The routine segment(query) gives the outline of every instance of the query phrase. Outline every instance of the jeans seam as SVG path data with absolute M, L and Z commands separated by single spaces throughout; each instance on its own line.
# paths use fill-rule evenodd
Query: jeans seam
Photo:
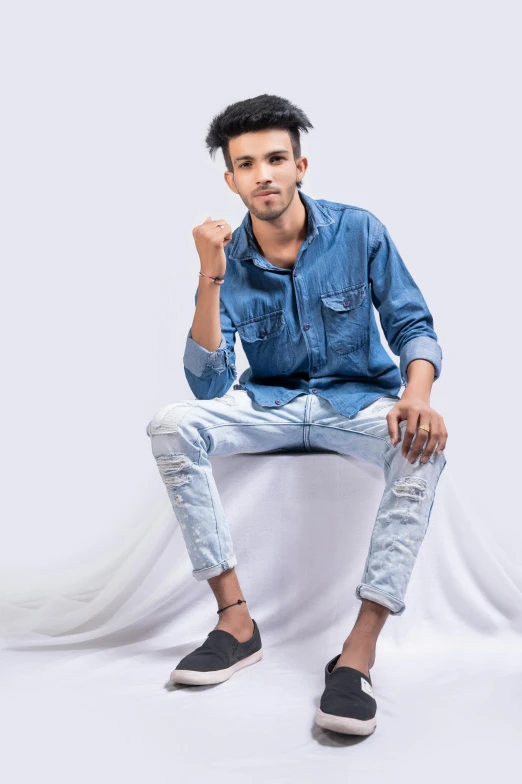
M 295 426 L 302 427 L 304 422 L 289 422 L 285 423 L 277 422 L 252 423 L 236 422 L 234 423 L 221 423 L 204 427 L 198 430 L 198 434 L 205 431 L 223 427 L 290 427 Z M 193 444 L 195 444 L 194 440 Z
M 326 425 L 318 423 L 312 423 L 315 427 L 319 427 L 338 430 L 345 432 L 348 432 L 359 435 L 383 441 L 387 440 L 387 436 L 380 436 L 369 433 L 366 433 L 348 428 L 344 428 L 331 425 Z
M 382 441 L 386 441 L 387 437 L 366 433 L 349 428 L 345 428 L 312 422 L 307 423 L 301 422 L 290 422 L 286 423 L 276 422 L 272 423 L 268 422 L 262 423 L 246 423 L 239 422 L 235 423 L 225 423 L 213 425 L 199 429 L 198 434 L 205 431 L 221 427 L 269 427 L 273 426 L 280 427 L 290 427 L 294 426 L 303 427 L 304 424 L 315 427 L 320 427 L 338 430 L 377 439 Z M 197 439 L 191 444 L 195 445 Z
M 208 491 L 212 504 L 215 522 L 217 539 L 219 546 L 221 561 L 223 561 L 223 555 L 221 541 L 219 534 L 219 530 L 214 502 L 208 479 L 206 472 L 202 469 L 205 480 L 207 484 Z M 197 465 L 200 469 L 200 463 L 202 451 L 200 448 L 198 451 L 198 458 Z
M 370 563 L 373 550 L 373 543 L 376 532 L 376 528 L 378 516 L 378 511 L 374 521 L 370 541 L 368 553 L 365 568 L 361 582 L 365 582 L 364 581 L 367 575 L 367 569 Z M 379 510 L 382 503 L 382 497 L 379 506 Z M 386 491 L 386 487 L 383 493 L 383 498 Z
M 239 422 L 235 423 L 225 423 L 204 427 L 197 430 L 198 434 L 195 440 L 190 444 L 197 449 L 196 445 L 199 438 L 200 434 L 206 431 L 221 427 L 262 427 L 271 426 L 278 427 L 295 426 L 302 427 L 302 423 L 298 422 L 294 423 L 290 422 L 286 423 L 280 423 L 276 422 L 272 423 L 242 423 Z

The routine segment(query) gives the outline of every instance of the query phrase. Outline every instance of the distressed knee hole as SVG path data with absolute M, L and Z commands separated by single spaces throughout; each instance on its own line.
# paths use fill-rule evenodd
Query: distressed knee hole
M 149 426 L 151 432 L 158 435 L 165 434 L 172 434 L 178 432 L 181 423 L 186 416 L 193 408 L 197 408 L 199 404 L 195 400 L 194 403 L 186 401 L 180 403 L 174 404 L 166 409 L 161 409 L 151 422 Z
M 192 464 L 192 461 L 184 455 L 165 454 L 156 456 L 156 462 L 161 475 L 164 482 L 167 487 L 179 487 L 188 483 L 191 481 L 191 477 L 182 470 Z M 181 494 L 176 494 L 174 502 L 181 506 L 184 505 Z
M 415 500 L 420 500 L 425 497 L 427 488 L 427 482 L 423 477 L 409 476 L 398 478 L 395 482 L 392 489 L 393 493 L 398 497 L 406 497 Z

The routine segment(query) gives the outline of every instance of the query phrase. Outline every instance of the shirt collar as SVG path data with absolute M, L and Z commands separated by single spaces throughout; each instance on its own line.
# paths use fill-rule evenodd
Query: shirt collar
M 256 250 L 256 246 L 252 228 L 252 224 L 250 212 L 248 211 L 245 216 L 237 231 L 233 242 L 229 250 L 228 256 L 239 261 L 261 258 Z M 314 199 L 299 190 L 298 193 L 305 206 L 307 214 L 307 234 L 305 240 L 309 245 L 319 232 L 319 228 L 327 226 L 334 223 L 334 219 L 329 216 L 324 208 Z

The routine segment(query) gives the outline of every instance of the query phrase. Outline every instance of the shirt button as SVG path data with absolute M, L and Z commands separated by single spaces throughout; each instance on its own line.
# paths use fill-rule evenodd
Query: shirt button
M 312 372 L 315 372 L 319 369 L 315 366 L 313 367 L 312 368 Z
M 264 337 L 267 334 L 265 330 L 263 330 L 259 333 L 260 335 L 260 337 Z
M 343 304 L 346 308 L 349 304 L 349 301 L 347 300 L 343 302 Z
M 281 400 L 276 400 L 275 402 L 276 404 L 280 404 L 281 402 Z
M 313 387 L 315 388 L 312 388 L 312 392 L 315 393 L 317 393 L 317 388 Z
M 307 330 L 309 329 L 310 325 L 308 324 L 304 324 L 304 329 Z
M 293 271 L 293 275 L 295 278 L 298 274 L 298 271 L 296 270 Z

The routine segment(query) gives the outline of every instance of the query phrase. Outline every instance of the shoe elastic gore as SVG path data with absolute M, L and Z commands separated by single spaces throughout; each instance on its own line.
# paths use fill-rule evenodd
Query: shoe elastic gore
M 316 715 L 315 721 L 321 727 L 345 734 L 368 735 L 372 733 L 376 726 L 376 716 L 377 704 L 373 695 L 372 678 L 354 668 L 342 666 L 332 670 L 341 654 L 339 654 L 326 665 L 325 672 L 325 686 Z
M 262 658 L 262 646 L 260 633 L 254 618 L 254 631 L 251 638 L 244 642 L 240 642 L 230 633 L 220 629 L 213 629 L 202 644 L 193 651 L 182 658 L 171 674 L 169 681 L 173 682 L 194 685 L 205 685 L 219 683 L 229 678 L 238 670 L 255 663 Z

